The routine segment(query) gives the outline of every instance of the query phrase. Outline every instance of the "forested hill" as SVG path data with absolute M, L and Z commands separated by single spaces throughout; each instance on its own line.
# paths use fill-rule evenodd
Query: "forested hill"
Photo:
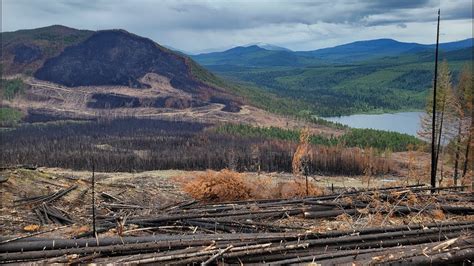
M 133 88 L 147 88 L 152 83 L 166 91 L 159 93 L 167 97 L 152 99 L 141 99 L 115 94 L 94 94 L 87 106 L 136 107 L 141 107 L 144 100 L 152 101 L 152 105 L 157 108 L 165 107 L 178 109 L 203 106 L 212 103 L 225 104 L 223 111 L 237 112 L 243 103 L 251 103 L 242 96 L 242 89 L 238 90 L 221 81 L 211 73 L 183 54 L 176 53 L 160 45 L 149 39 L 121 30 L 105 30 L 97 31 L 79 30 L 57 25 L 42 28 L 1 33 L 2 41 L 2 55 L 1 60 L 2 76 L 10 76 L 20 74 L 72 88 L 80 86 L 123 86 Z M 146 76 L 151 73 L 155 76 Z M 175 90 L 172 94 L 168 92 Z
M 216 74 L 235 81 L 259 87 L 285 98 L 299 101 L 302 107 L 300 111 L 325 116 L 332 116 L 366 112 L 379 112 L 405 110 L 418 110 L 423 108 L 425 100 L 433 79 L 434 45 L 424 45 L 413 43 L 403 43 L 388 39 L 358 42 L 331 48 L 307 52 L 270 51 L 260 48 L 242 47 L 222 52 L 193 56 L 197 61 Z M 454 84 L 460 69 L 465 65 L 473 65 L 473 38 L 461 41 L 441 44 L 440 60 L 448 60 Z M 234 54 L 236 50 L 240 51 L 238 57 Z

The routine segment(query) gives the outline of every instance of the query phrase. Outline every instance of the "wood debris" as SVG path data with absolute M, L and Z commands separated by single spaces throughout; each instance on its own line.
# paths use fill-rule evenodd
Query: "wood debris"
M 465 262 L 474 256 L 473 242 L 474 221 L 470 215 L 474 215 L 474 196 L 458 187 L 437 188 L 438 193 L 435 198 L 424 184 L 400 187 L 389 187 L 376 189 L 341 191 L 335 194 L 295 198 L 232 201 L 216 203 L 205 203 L 193 200 L 160 207 L 141 205 L 106 191 L 99 193 L 97 204 L 100 213 L 97 217 L 98 240 L 89 231 L 70 238 L 45 238 L 35 239 L 29 236 L 0 242 L 0 263 L 38 262 L 43 263 L 119 263 L 142 264 L 151 263 L 184 265 L 188 264 L 245 263 L 295 264 L 302 263 L 314 263 L 322 265 L 352 263 L 360 264 L 383 263 Z M 47 197 L 39 197 L 44 201 L 34 206 L 34 210 L 46 210 L 42 219 L 68 221 L 72 222 L 74 217 L 68 218 L 66 214 L 50 204 L 51 195 L 61 194 L 55 191 Z M 442 212 L 453 221 L 437 221 L 432 215 L 434 210 Z M 348 225 L 335 230 L 327 223 L 338 223 Z M 313 230 L 308 224 L 326 226 L 325 230 Z M 29 198 L 28 202 L 39 203 L 38 198 Z

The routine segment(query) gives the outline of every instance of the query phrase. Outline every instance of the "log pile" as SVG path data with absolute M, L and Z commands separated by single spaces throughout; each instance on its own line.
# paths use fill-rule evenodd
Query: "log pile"
M 59 190 L 56 192 L 46 195 L 27 198 L 23 198 L 15 201 L 15 207 L 19 206 L 28 205 L 33 206 L 32 210 L 37 217 L 41 225 L 49 224 L 53 223 L 62 225 L 73 224 L 74 222 L 66 211 L 60 209 L 52 205 L 53 202 L 59 199 L 78 187 L 74 185 L 68 188 Z
M 302 234 L 298 233 L 256 233 L 175 235 L 159 234 L 141 237 L 90 238 L 61 240 L 53 239 L 18 240 L 0 245 L 0 263 L 13 262 L 38 261 L 47 263 L 56 262 L 70 262 L 71 258 L 90 258 L 93 254 L 95 262 L 130 263 L 136 264 L 149 263 L 186 264 L 208 262 L 212 259 L 223 261 L 227 263 L 267 263 L 284 264 L 306 262 L 328 263 L 352 261 L 356 259 L 363 262 L 418 261 L 420 256 L 432 255 L 455 262 L 471 259 L 474 254 L 474 238 L 471 234 L 474 227 L 474 222 L 457 222 L 459 223 L 434 224 L 418 227 L 405 226 L 405 228 L 393 227 L 370 228 L 362 230 Z
M 15 206 L 18 206 L 28 204 L 29 204 L 50 203 L 62 197 L 73 190 L 77 188 L 77 184 L 72 186 L 66 189 L 61 189 L 54 193 L 42 196 L 33 197 L 29 198 L 25 198 L 18 200 L 14 201 L 18 204 Z
M 474 259 L 474 219 L 469 215 L 474 215 L 474 194 L 461 191 L 461 187 L 438 188 L 438 194 L 431 194 L 430 189 L 422 185 L 355 191 L 343 191 L 337 194 L 296 199 L 276 199 L 207 203 L 188 201 L 176 205 L 154 208 L 129 203 L 113 195 L 103 193 L 104 202 L 97 204 L 108 210 L 108 214 L 97 217 L 99 232 L 115 231 L 119 235 L 92 238 L 90 233 L 81 234 L 72 239 L 57 239 L 25 237 L 0 241 L 0 263 L 36 262 L 41 263 L 79 263 L 94 262 L 99 263 L 164 264 L 196 264 L 207 265 L 225 262 L 229 264 L 266 263 L 278 265 L 316 262 L 323 265 L 351 263 L 369 264 L 420 263 L 456 263 L 469 262 Z M 305 225 L 284 223 L 289 220 L 309 221 L 315 224 L 328 220 L 338 219 L 341 215 L 353 218 L 353 228 L 346 230 L 313 230 Z M 420 216 L 432 216 L 434 212 L 440 212 L 452 221 L 416 222 Z M 367 217 L 373 214 L 383 217 L 377 226 L 368 225 Z M 392 225 L 391 219 L 407 217 L 402 224 Z

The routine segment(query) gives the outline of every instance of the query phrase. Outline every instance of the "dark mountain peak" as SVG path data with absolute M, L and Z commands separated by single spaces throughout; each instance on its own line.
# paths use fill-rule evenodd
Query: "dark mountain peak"
M 112 48 L 113 47 L 120 48 L 121 45 L 132 45 L 132 43 L 136 45 L 140 44 L 143 45 L 147 45 L 151 49 L 158 48 L 162 48 L 150 39 L 136 35 L 125 30 L 121 29 L 112 29 L 110 30 L 100 30 L 93 33 L 91 37 L 84 41 L 85 44 L 89 44 L 97 42 L 103 42 L 104 47 L 102 49 L 106 47 Z
M 58 25 L 31 30 L 14 32 L 7 34 L 10 38 L 0 62 L 7 75 L 20 73 L 33 76 L 38 79 L 55 83 L 70 87 L 87 86 L 123 86 L 137 88 L 149 87 L 159 91 L 160 97 L 122 95 L 111 92 L 101 93 L 95 93 L 87 104 L 88 108 L 104 108 L 109 105 L 111 108 L 152 106 L 159 108 L 163 107 L 180 109 L 205 105 L 212 103 L 225 104 L 223 111 L 235 112 L 239 111 L 242 100 L 229 91 L 211 74 L 186 56 L 179 54 L 159 45 L 150 39 L 139 36 L 122 29 L 118 29 L 94 31 L 81 31 Z
M 80 30 L 61 25 L 53 25 L 34 29 L 24 29 L 11 32 L 2 32 L 1 34 L 4 39 L 4 41 L 8 41 L 18 39 L 34 41 L 37 40 L 52 41 L 63 38 L 63 39 L 72 36 L 79 35 L 90 34 L 94 31 L 84 30 Z
M 40 30 L 57 31 L 77 31 L 77 29 L 76 29 L 62 25 L 57 24 L 53 24 L 55 25 L 52 25 L 36 29 L 36 30 Z
M 137 35 L 127 31 L 128 30 L 120 29 L 109 29 L 105 30 L 99 30 L 93 33 L 95 34 L 92 35 L 97 35 L 114 36 L 122 38 L 129 38 L 155 43 L 153 44 L 157 44 L 155 42 L 148 38 Z
M 44 64 L 35 74 L 37 78 L 69 86 L 108 85 L 119 85 L 135 87 L 143 87 L 139 79 L 148 73 L 155 73 L 169 78 L 172 83 L 183 89 L 189 89 L 188 86 L 192 86 L 189 81 L 189 70 L 183 57 L 161 47 L 151 40 L 128 32 L 124 30 L 102 30 L 93 33 L 88 39 L 76 45 L 68 47 L 58 56 L 48 59 Z

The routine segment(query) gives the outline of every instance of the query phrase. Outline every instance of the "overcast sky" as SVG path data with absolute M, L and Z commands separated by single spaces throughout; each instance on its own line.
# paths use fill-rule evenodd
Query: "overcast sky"
M 434 43 L 436 28 L 436 10 L 441 7 L 442 22 L 441 27 L 441 43 L 473 37 L 472 24 L 473 11 L 472 0 L 287 0 L 230 0 L 226 1 L 180 0 L 53 0 L 2 0 L 2 31 L 11 31 L 59 24 L 75 28 L 93 30 L 119 28 L 150 38 L 159 43 L 194 53 L 218 49 L 224 49 L 239 45 L 258 42 L 264 42 L 282 46 L 295 50 L 312 50 L 360 40 L 383 38 L 391 38 L 402 41 L 425 43 Z

